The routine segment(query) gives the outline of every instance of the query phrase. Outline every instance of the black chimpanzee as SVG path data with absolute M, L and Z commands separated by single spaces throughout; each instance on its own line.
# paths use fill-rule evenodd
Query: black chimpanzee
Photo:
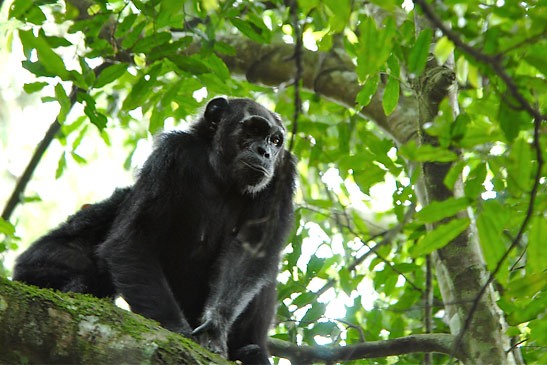
M 156 148 L 144 165 L 134 186 L 117 190 L 106 200 L 79 211 L 58 228 L 40 239 L 18 258 L 14 271 L 14 279 L 35 285 L 67 291 L 89 293 L 102 297 L 121 295 L 135 312 L 158 321 L 166 328 L 196 339 L 205 347 L 232 360 L 240 359 L 245 363 L 269 363 L 266 346 L 267 334 L 275 311 L 276 295 L 276 279 L 281 251 L 293 219 L 292 197 L 294 188 L 295 166 L 293 156 L 284 148 L 285 130 L 278 116 L 250 99 L 215 98 L 208 103 L 204 113 L 188 132 L 173 132 L 162 135 Z

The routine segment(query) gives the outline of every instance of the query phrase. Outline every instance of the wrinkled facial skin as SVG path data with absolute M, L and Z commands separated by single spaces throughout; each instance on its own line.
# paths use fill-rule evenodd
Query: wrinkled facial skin
M 230 178 L 242 193 L 254 194 L 263 190 L 271 181 L 279 165 L 285 152 L 283 146 L 285 135 L 285 130 L 278 116 L 250 99 L 231 99 L 224 103 L 215 99 L 209 103 L 208 108 L 216 111 L 216 118 L 211 118 L 211 124 L 216 128 L 210 161 L 217 172 L 223 179 Z M 205 112 L 206 117 L 214 114 Z

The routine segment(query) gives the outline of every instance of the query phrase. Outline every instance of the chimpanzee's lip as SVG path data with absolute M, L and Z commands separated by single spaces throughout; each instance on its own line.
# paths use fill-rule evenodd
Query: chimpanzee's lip
M 260 165 L 256 164 L 252 164 L 246 161 L 241 161 L 241 163 L 251 169 L 262 173 L 265 175 L 269 175 L 269 171 L 267 169 Z

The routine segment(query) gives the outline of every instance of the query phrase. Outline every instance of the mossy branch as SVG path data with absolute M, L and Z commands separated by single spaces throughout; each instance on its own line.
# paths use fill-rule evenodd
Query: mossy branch
M 152 363 L 223 364 L 230 363 L 204 349 L 192 341 L 161 327 L 155 322 L 117 307 L 107 300 L 94 298 L 88 295 L 59 293 L 44 289 L 40 289 L 0 278 L 0 357 L 0 363 L 95 363 L 131 363 L 148 364 Z

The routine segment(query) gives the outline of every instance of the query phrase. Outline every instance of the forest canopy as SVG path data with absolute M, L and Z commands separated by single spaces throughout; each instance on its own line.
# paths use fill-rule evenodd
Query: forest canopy
M 547 167 L 547 3 L 543 1 L 483 0 L 418 1 L 318 0 L 228 1 L 206 0 L 15 0 L 3 2 L 0 17 L 0 68 L 5 68 L 0 96 L 0 171 L 2 216 L 0 220 L 0 273 L 9 278 L 14 255 L 87 203 L 105 198 L 115 187 L 127 185 L 152 144 L 153 136 L 164 130 L 187 128 L 209 98 L 219 95 L 253 98 L 280 115 L 288 131 L 287 146 L 298 159 L 298 178 L 293 229 L 285 249 L 279 277 L 277 317 L 271 332 L 273 361 L 362 363 L 364 357 L 372 363 L 448 363 L 453 355 L 465 363 L 547 363 Z M 117 181 L 108 156 L 116 156 L 117 169 L 129 171 L 124 181 Z M 378 343 L 384 352 L 367 347 L 384 340 L 400 341 Z M 68 198 L 72 202 L 61 210 L 57 205 Z M 25 142 L 32 128 L 41 132 Z

